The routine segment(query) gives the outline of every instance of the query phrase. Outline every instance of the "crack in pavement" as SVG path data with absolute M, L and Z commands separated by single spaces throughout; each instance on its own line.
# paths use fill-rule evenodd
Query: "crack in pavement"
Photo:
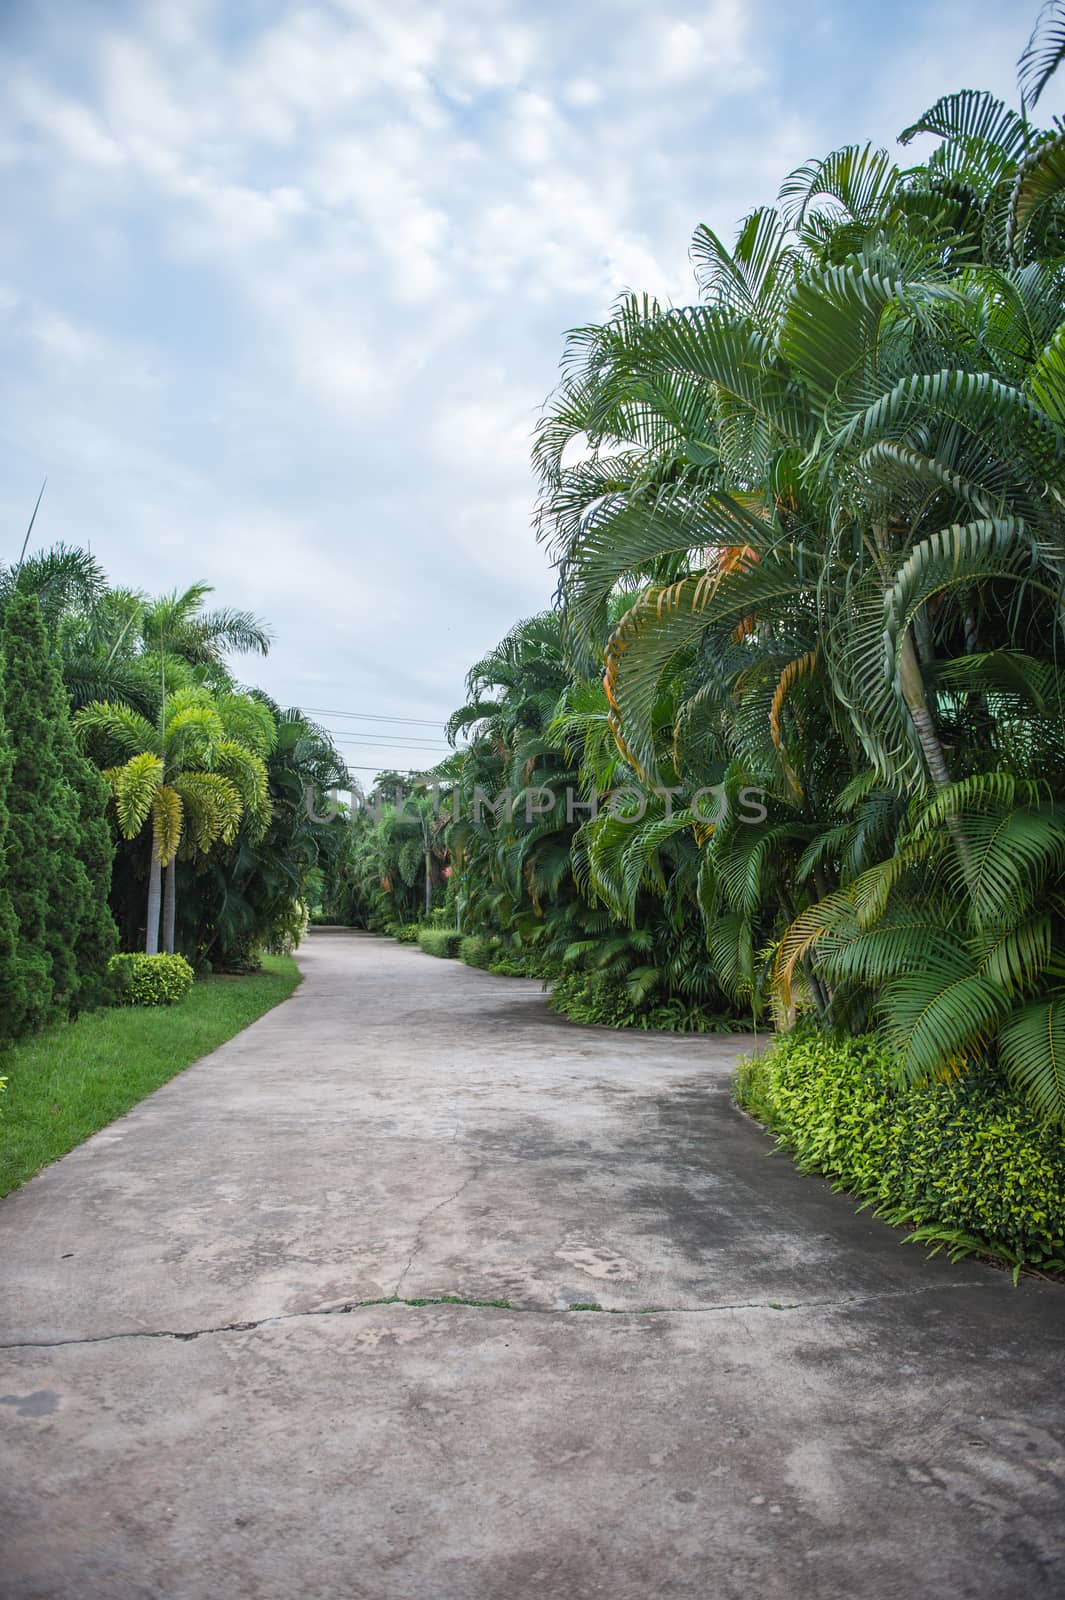
M 406 1263 L 399 1276 L 392 1292 L 392 1298 L 399 1300 L 400 1291 L 411 1269 L 422 1244 L 422 1231 L 429 1218 L 455 1201 L 474 1183 L 483 1170 L 483 1164 L 478 1164 L 456 1190 L 428 1209 L 416 1224 L 411 1250 Z
M 566 1317 L 595 1315 L 615 1317 L 702 1316 L 745 1310 L 787 1311 L 830 1308 L 845 1309 L 926 1294 L 971 1289 L 988 1289 L 991 1285 L 980 1279 L 883 1292 L 792 1302 L 762 1301 L 726 1302 L 702 1306 L 606 1307 L 590 1302 L 559 1306 L 520 1305 L 504 1301 L 451 1296 L 406 1298 L 394 1295 L 289 1313 L 277 1313 L 255 1320 L 239 1321 L 186 1331 L 172 1330 L 130 1330 L 91 1336 L 0 1343 L 0 1351 L 31 1349 L 52 1349 L 138 1339 L 168 1339 L 189 1343 L 204 1336 L 247 1332 L 288 1322 L 347 1315 L 357 1311 L 381 1307 L 400 1306 L 415 1309 L 446 1307 L 499 1311 L 526 1316 Z

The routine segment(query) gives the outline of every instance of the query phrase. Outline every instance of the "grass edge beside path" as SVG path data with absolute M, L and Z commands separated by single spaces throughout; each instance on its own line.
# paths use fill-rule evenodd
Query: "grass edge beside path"
M 5 1195 L 123 1114 L 157 1088 L 231 1038 L 289 996 L 302 978 L 292 956 L 265 956 L 261 972 L 245 976 L 212 976 L 198 980 L 185 1000 L 175 1006 L 104 1008 L 0 1052 L 0 1077 L 7 1077 L 7 1089 L 0 1097 L 0 1196 Z

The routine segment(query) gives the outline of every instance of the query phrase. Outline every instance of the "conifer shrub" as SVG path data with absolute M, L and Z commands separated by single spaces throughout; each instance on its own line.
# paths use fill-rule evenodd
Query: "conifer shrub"
M 107 963 L 117 941 L 107 904 L 112 849 L 104 811 L 104 786 L 75 748 L 69 722 L 69 707 L 53 645 L 48 636 L 36 596 L 16 591 L 7 603 L 0 643 L 4 660 L 4 714 L 10 755 L 6 800 L 5 880 L 18 929 L 14 1021 L 7 1026 L 15 1037 L 67 1016 L 103 997 Z
M 8 830 L 7 791 L 13 760 L 2 709 L 3 697 L 2 658 L 0 658 L 0 1043 L 17 1037 L 26 1009 L 26 976 L 19 952 L 18 924 L 11 898 L 7 868 Z
M 77 748 L 64 713 L 58 744 L 78 802 L 79 838 L 77 855 L 87 875 L 90 891 L 74 941 L 78 985 L 75 998 L 75 1009 L 84 1010 L 107 1001 L 109 989 L 109 963 L 118 946 L 118 933 L 109 905 L 115 845 L 107 808 L 111 799 L 109 785 L 96 768 Z

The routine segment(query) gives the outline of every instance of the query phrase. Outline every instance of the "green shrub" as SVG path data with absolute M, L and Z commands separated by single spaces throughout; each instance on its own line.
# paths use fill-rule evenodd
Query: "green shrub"
M 496 975 L 551 981 L 560 975 L 561 965 L 557 957 L 528 946 L 514 946 L 508 947 L 500 945 L 489 966 L 489 970 Z
M 193 969 L 182 955 L 126 953 L 112 956 L 108 968 L 112 981 L 116 1004 L 145 1006 L 168 1005 L 183 1000 L 194 983 Z
M 387 932 L 400 943 L 407 944 L 417 944 L 420 930 L 420 924 L 416 923 L 393 924 L 388 927 Z
M 290 954 L 297 948 L 306 936 L 311 922 L 310 912 L 304 901 L 297 899 L 275 917 L 269 936 L 264 945 L 266 953 L 279 955 Z
M 231 935 L 226 941 L 224 949 L 217 952 L 211 963 L 211 970 L 216 973 L 234 976 L 246 976 L 256 974 L 262 970 L 262 945 L 258 937 L 250 933 Z
M 500 949 L 499 941 L 488 936 L 470 935 L 462 939 L 459 949 L 459 958 L 468 965 L 482 969 L 488 969 L 497 957 Z
M 456 931 L 424 926 L 418 930 L 417 943 L 422 951 L 434 956 L 444 958 L 453 958 L 458 955 L 463 936 Z
M 517 952 L 508 951 L 504 953 L 498 953 L 490 962 L 488 970 L 496 975 L 524 978 L 537 977 L 536 973 L 530 971 L 528 958 Z
M 698 1002 L 676 997 L 661 998 L 654 993 L 641 997 L 633 996 L 623 976 L 600 972 L 570 972 L 554 983 L 549 1004 L 552 1009 L 574 1021 L 610 1027 L 689 1033 L 714 1033 L 742 1031 L 750 1022 L 708 1009 Z
M 804 1170 L 817 1171 L 872 1204 L 881 1218 L 914 1228 L 909 1237 L 949 1251 L 954 1259 L 973 1252 L 991 1253 L 1015 1266 L 1065 1268 L 1065 1138 L 1060 1127 L 1040 1120 L 1021 1097 L 987 1066 L 974 1067 L 958 1078 L 921 1086 L 900 1085 L 895 1061 L 876 1039 L 830 1037 L 811 1030 L 797 1030 L 778 1039 L 763 1056 L 742 1063 L 735 1088 L 738 1102 L 772 1129 Z

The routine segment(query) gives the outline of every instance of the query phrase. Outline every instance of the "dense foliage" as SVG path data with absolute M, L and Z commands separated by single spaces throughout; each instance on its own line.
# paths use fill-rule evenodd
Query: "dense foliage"
M 779 1038 L 766 1053 L 743 1064 L 738 1081 L 739 1102 L 765 1122 L 807 1170 L 819 1172 L 873 1204 L 879 1216 L 914 1227 L 912 1237 L 947 1249 L 955 1256 L 979 1251 L 993 1253 L 1012 1264 L 1065 1270 L 1065 1148 L 1057 1131 L 1039 1118 L 1016 1092 L 984 1065 L 926 1088 L 899 1084 L 893 1054 L 871 1037 L 833 1038 L 807 1028 Z
M 59 545 L 0 570 L 0 865 L 0 1033 L 10 1040 L 114 996 L 108 963 L 115 949 L 179 952 L 200 969 L 252 970 L 262 949 L 285 949 L 297 942 L 343 838 L 339 824 L 315 819 L 327 790 L 344 781 L 343 763 L 328 736 L 296 710 L 284 710 L 258 691 L 238 687 L 226 662 L 231 652 L 267 651 L 270 630 L 246 611 L 206 608 L 207 586 L 199 584 L 157 599 L 110 588 L 98 564 L 87 553 Z
M 381 773 L 368 794 L 354 796 L 354 809 L 345 816 L 344 842 L 336 860 L 336 874 L 325 889 L 324 907 L 327 914 L 351 925 L 392 931 L 430 917 L 446 890 L 446 852 L 439 830 L 439 809 L 430 793 L 420 781 L 393 771 Z
M 433 776 L 443 786 L 435 830 L 454 871 L 447 895 L 462 933 L 501 941 L 504 968 L 562 977 L 557 1002 L 605 1019 L 768 1012 L 781 1024 L 808 1010 L 827 1028 L 882 1029 L 904 1082 L 923 1086 L 987 1064 L 1047 1117 L 1065 1116 L 1065 672 L 1065 133 L 978 91 L 948 93 L 900 136 L 931 151 L 909 167 L 871 146 L 841 148 L 787 176 L 777 204 L 751 212 L 731 248 L 704 226 L 691 245 L 702 299 L 684 310 L 627 295 L 608 321 L 569 334 L 560 383 L 538 427 L 539 526 L 559 569 L 558 611 L 520 624 L 469 674 L 469 698 L 450 726 L 467 744 Z M 1055 10 L 1023 59 L 1029 96 L 1055 65 Z

